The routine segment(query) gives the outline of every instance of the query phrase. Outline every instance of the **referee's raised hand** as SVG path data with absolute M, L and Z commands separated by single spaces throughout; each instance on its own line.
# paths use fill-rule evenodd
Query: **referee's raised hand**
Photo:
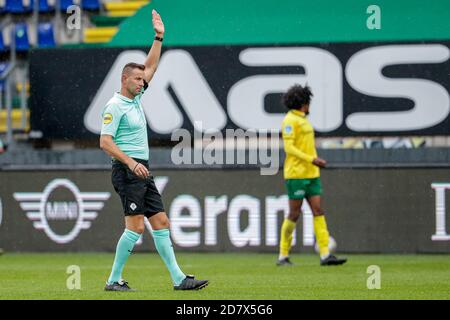
M 162 20 L 159 14 L 156 10 L 153 9 L 152 12 L 152 22 L 154 30 L 156 34 L 157 35 L 162 37 L 165 31 L 164 25 Z
M 149 172 L 147 168 L 142 164 L 138 162 L 134 162 L 130 167 L 129 165 L 130 170 L 132 170 L 133 174 L 137 175 L 139 177 L 144 179 L 148 177 L 149 176 Z

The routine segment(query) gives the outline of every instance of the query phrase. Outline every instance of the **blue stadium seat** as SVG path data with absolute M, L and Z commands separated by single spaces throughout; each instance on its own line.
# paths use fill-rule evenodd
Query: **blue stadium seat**
M 27 24 L 25 23 L 17 23 L 15 26 L 15 41 L 16 51 L 19 52 L 25 52 L 29 50 L 30 46 L 29 40 L 28 37 Z
M 7 68 L 8 66 L 8 63 L 6 62 L 0 62 L 0 77 Z
M 81 0 L 81 6 L 83 10 L 92 11 L 99 11 L 100 9 L 100 1 L 98 0 Z
M 24 6 L 23 1 L 21 0 L 6 0 L 5 5 L 5 12 L 16 14 L 19 14 L 30 13 L 32 10 L 31 6 L 29 7 Z
M 73 0 L 59 0 L 60 2 L 60 11 L 67 12 L 67 8 L 73 5 L 74 5 L 74 4 Z
M 49 5 L 48 0 L 39 0 L 39 13 L 49 13 L 54 12 L 55 8 L 54 7 Z
M 43 48 L 51 48 L 56 46 L 54 35 L 54 31 L 52 23 L 48 22 L 44 23 L 39 23 L 38 30 L 38 47 Z
M 8 49 L 4 43 L 3 32 L 3 30 L 0 30 L 0 53 L 3 52 L 7 51 Z
M 7 69 L 9 65 L 7 62 L 0 62 L 0 78 Z M 4 82 L 4 80 L 0 80 L 0 91 L 3 91 L 4 85 L 5 80 Z M 1 100 L 0 102 L 1 104 Z

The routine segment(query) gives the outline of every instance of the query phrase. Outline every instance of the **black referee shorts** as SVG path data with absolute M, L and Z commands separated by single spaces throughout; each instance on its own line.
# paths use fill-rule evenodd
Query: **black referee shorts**
M 137 176 L 124 164 L 116 160 L 112 160 L 112 183 L 121 200 L 125 216 L 143 214 L 148 218 L 157 213 L 165 211 L 160 194 L 157 189 L 152 175 L 144 179 Z M 139 159 L 133 159 L 144 165 L 149 169 L 148 161 Z

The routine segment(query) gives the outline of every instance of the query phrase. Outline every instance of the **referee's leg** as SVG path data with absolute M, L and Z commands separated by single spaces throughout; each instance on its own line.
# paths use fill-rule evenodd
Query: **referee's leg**
M 176 260 L 172 244 L 170 237 L 170 225 L 169 220 L 165 212 L 160 212 L 153 215 L 148 218 L 153 230 L 153 237 L 155 244 L 156 249 L 163 260 L 171 275 L 172 281 L 175 286 L 179 285 L 185 278 L 186 276 L 181 270 L 178 265 Z
M 148 218 L 153 230 L 153 237 L 157 251 L 163 260 L 170 274 L 175 290 L 195 290 L 203 288 L 208 284 L 208 280 L 197 280 L 192 276 L 186 276 L 181 270 L 177 263 L 172 243 L 170 237 L 170 223 L 166 213 L 164 212 L 158 212 Z
M 115 257 L 112 269 L 106 285 L 105 290 L 110 291 L 131 291 L 126 282 L 122 281 L 122 273 L 126 262 L 129 256 L 132 252 L 136 242 L 138 241 L 144 230 L 144 214 L 139 214 L 137 215 L 133 215 L 125 216 L 125 229 L 117 244 Z

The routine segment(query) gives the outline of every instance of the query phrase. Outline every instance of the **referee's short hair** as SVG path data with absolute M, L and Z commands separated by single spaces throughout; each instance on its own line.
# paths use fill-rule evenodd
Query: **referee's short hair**
M 131 63 L 127 63 L 124 67 L 122 71 L 122 74 L 128 74 L 133 70 L 137 68 L 143 71 L 145 70 L 145 65 L 132 62 Z
M 283 94 L 282 99 L 282 103 L 289 109 L 297 109 L 305 105 L 309 105 L 313 95 L 311 89 L 307 84 L 303 88 L 300 84 L 296 84 L 289 88 L 287 92 Z

